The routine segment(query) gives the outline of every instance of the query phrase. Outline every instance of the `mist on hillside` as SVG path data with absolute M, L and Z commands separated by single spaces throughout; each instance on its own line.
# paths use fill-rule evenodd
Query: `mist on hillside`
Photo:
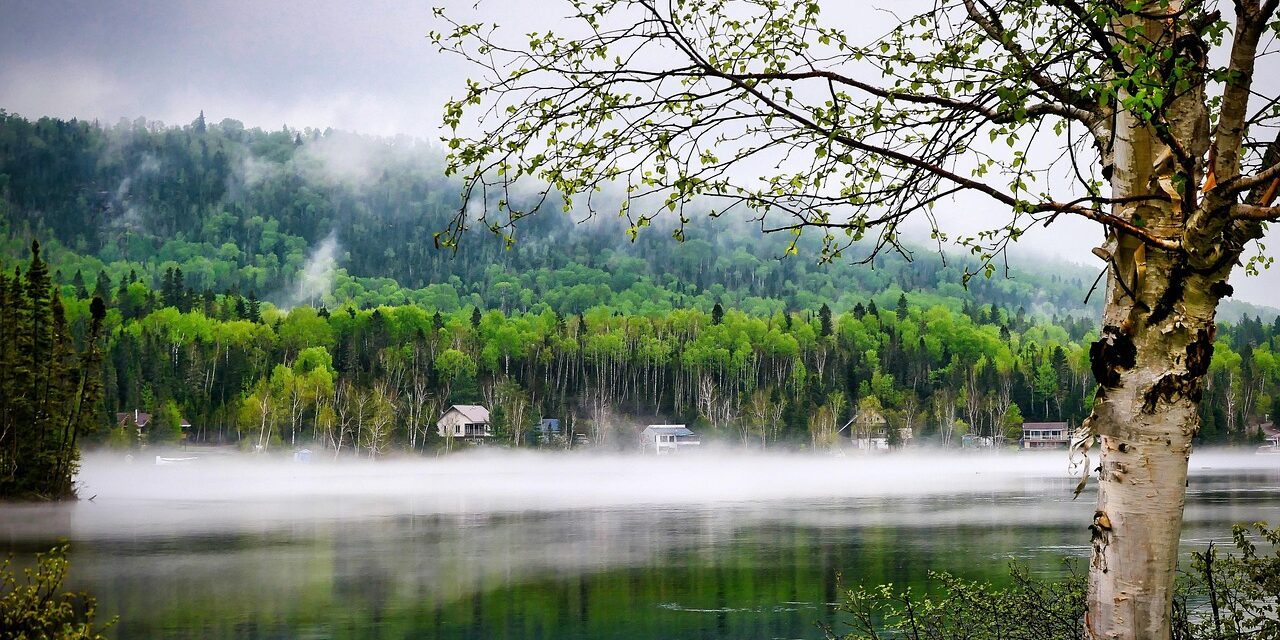
M 559 198 L 552 193 L 539 214 L 493 233 L 479 221 L 478 212 L 488 206 L 493 224 L 505 222 L 498 201 L 525 211 L 536 204 L 537 188 L 473 196 L 464 222 L 470 226 L 456 249 L 440 247 L 440 237 L 460 213 L 459 181 L 445 175 L 439 147 L 408 138 L 380 138 L 333 130 L 249 129 L 229 118 L 217 123 L 200 119 L 178 128 L 143 122 L 107 127 L 77 121 L 78 138 L 28 141 L 49 146 L 52 152 L 94 159 L 70 173 L 48 175 L 21 163 L 2 167 L 19 204 L 4 214 L 16 223 L 37 215 L 48 222 L 47 255 L 69 273 L 104 269 L 115 281 L 132 271 L 154 287 L 168 268 L 182 268 L 185 285 L 195 292 L 250 292 L 286 308 L 306 299 L 309 304 L 371 306 L 429 301 L 446 312 L 471 305 L 520 312 L 544 304 L 562 314 L 579 313 L 593 305 L 617 305 L 619 295 L 648 300 L 653 310 L 690 306 L 708 311 L 717 300 L 750 313 L 774 313 L 783 309 L 815 309 L 824 302 L 840 313 L 875 295 L 893 301 L 900 290 L 951 300 L 959 297 L 1043 316 L 1096 317 L 1097 309 L 1083 304 L 1095 268 L 1021 261 L 992 279 L 975 278 L 965 291 L 963 273 L 978 266 L 963 254 L 939 255 L 937 247 L 908 245 L 906 256 L 889 252 L 861 265 L 871 247 L 863 243 L 832 264 L 819 264 L 819 237 L 804 236 L 795 256 L 786 257 L 790 234 L 766 234 L 741 211 L 714 221 L 706 218 L 714 203 L 698 201 L 689 205 L 684 244 L 669 237 L 678 222 L 668 214 L 629 240 L 627 222 L 605 213 L 618 209 L 620 193 L 609 188 L 561 213 Z M 517 278 L 532 294 L 503 300 L 502 283 Z M 530 286 L 539 276 L 562 291 L 548 295 L 544 285 Z M 8 115 L 9 126 L 25 126 L 21 116 Z M 21 244 L 15 244 L 10 258 L 21 259 Z

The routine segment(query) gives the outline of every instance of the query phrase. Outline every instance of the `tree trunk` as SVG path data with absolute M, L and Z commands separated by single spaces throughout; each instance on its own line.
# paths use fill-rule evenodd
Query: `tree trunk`
M 1130 337 L 1108 322 L 1102 339 L 1095 346 L 1095 368 L 1104 378 L 1091 421 L 1099 437 L 1100 454 L 1098 502 L 1091 529 L 1093 549 L 1087 622 L 1091 637 L 1111 639 L 1168 639 L 1170 634 L 1172 592 L 1178 553 L 1191 440 L 1199 425 L 1200 377 L 1207 368 L 1212 350 L 1212 306 L 1209 314 L 1166 334 L 1159 325 L 1138 330 Z
M 1095 433 L 1100 451 L 1098 502 L 1091 529 L 1093 550 L 1089 582 L 1086 626 L 1089 638 L 1167 640 L 1170 636 L 1173 591 L 1192 437 L 1198 431 L 1202 380 L 1211 360 L 1215 330 L 1214 318 L 1219 297 L 1231 292 L 1225 284 L 1233 260 L 1209 265 L 1194 264 L 1190 256 L 1145 245 L 1133 236 L 1113 232 L 1098 253 L 1109 265 L 1108 288 L 1101 337 L 1090 350 L 1092 370 L 1099 384 L 1093 413 L 1083 427 Z M 1166 137 L 1128 112 L 1117 112 L 1114 122 L 1114 160 L 1111 184 L 1114 198 L 1169 194 L 1169 199 L 1114 204 L 1113 214 L 1138 223 L 1161 238 L 1181 238 L 1187 225 L 1186 212 L 1198 195 L 1208 143 L 1208 119 L 1202 86 L 1194 87 L 1168 109 Z M 1185 197 L 1176 197 L 1171 176 L 1180 169 L 1167 143 L 1172 138 L 1195 164 Z M 1159 20 L 1136 19 L 1152 37 L 1165 27 Z

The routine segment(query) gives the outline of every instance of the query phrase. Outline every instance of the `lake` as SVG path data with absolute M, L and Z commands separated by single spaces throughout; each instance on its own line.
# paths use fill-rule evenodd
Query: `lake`
M 70 588 L 88 590 L 98 597 L 102 617 L 121 616 L 109 635 L 120 638 L 383 638 L 732 639 L 823 638 L 817 623 L 839 625 L 840 585 L 892 583 L 924 587 L 928 570 L 946 570 L 971 578 L 1001 580 L 1013 558 L 1046 575 L 1063 572 L 1063 556 L 1087 556 L 1093 489 L 1073 502 L 1065 453 L 831 456 L 715 454 L 663 459 L 573 454 L 549 455 L 502 453 L 460 454 L 446 458 L 305 464 L 228 455 L 204 455 L 185 466 L 161 466 L 104 455 L 87 455 L 80 475 L 82 501 L 72 505 L 0 505 L 0 545 L 22 553 L 45 549 L 61 538 L 72 542 Z M 1280 458 L 1205 452 L 1193 455 L 1183 540 L 1186 553 L 1213 540 L 1228 540 L 1232 522 L 1280 521 Z

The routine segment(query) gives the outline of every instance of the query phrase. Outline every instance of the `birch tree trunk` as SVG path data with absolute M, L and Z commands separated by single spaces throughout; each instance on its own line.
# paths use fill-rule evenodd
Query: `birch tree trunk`
M 1168 640 L 1171 632 L 1172 600 L 1192 438 L 1198 430 L 1202 380 L 1212 357 L 1216 309 L 1234 260 L 1198 266 L 1191 254 L 1155 248 L 1126 233 L 1110 232 L 1106 245 L 1095 252 L 1110 264 L 1101 338 L 1091 347 L 1091 365 L 1099 386 L 1092 416 L 1084 424 L 1096 434 L 1100 453 L 1097 506 L 1091 527 L 1093 547 L 1085 625 L 1090 638 Z M 1197 198 L 1209 144 L 1209 120 L 1202 79 L 1167 109 L 1165 132 L 1122 109 L 1115 114 L 1112 178 L 1113 215 L 1138 222 L 1158 237 L 1181 238 L 1187 225 L 1185 201 L 1174 184 L 1178 153 L 1195 165 L 1182 194 Z M 1168 37 L 1164 21 L 1131 15 L 1125 24 L 1155 41 Z M 1122 199 L 1158 195 L 1164 191 L 1169 199 L 1145 199 L 1133 205 Z M 1122 90 L 1118 102 L 1130 97 Z

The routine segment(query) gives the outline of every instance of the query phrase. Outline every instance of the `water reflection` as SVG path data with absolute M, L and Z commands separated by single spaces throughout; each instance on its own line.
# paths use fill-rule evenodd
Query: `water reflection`
M 122 616 L 115 635 L 122 638 L 820 638 L 815 622 L 838 623 L 830 604 L 838 600 L 838 575 L 847 584 L 921 584 L 928 570 L 946 569 L 974 578 L 1000 578 L 1010 557 L 1021 559 L 1041 574 L 1061 571 L 1060 556 L 1086 554 L 1092 496 L 1073 501 L 1061 457 L 1015 457 L 954 460 L 901 458 L 873 460 L 766 458 L 649 461 L 527 457 L 302 467 L 227 462 L 173 470 L 90 458 L 83 474 L 94 501 L 64 507 L 0 507 L 0 538 L 14 549 L 35 550 L 62 536 L 73 540 L 73 586 L 98 593 L 105 614 Z M 1280 470 L 1261 468 L 1252 459 L 1197 457 L 1188 496 L 1186 544 L 1224 538 L 1232 521 L 1280 520 Z

